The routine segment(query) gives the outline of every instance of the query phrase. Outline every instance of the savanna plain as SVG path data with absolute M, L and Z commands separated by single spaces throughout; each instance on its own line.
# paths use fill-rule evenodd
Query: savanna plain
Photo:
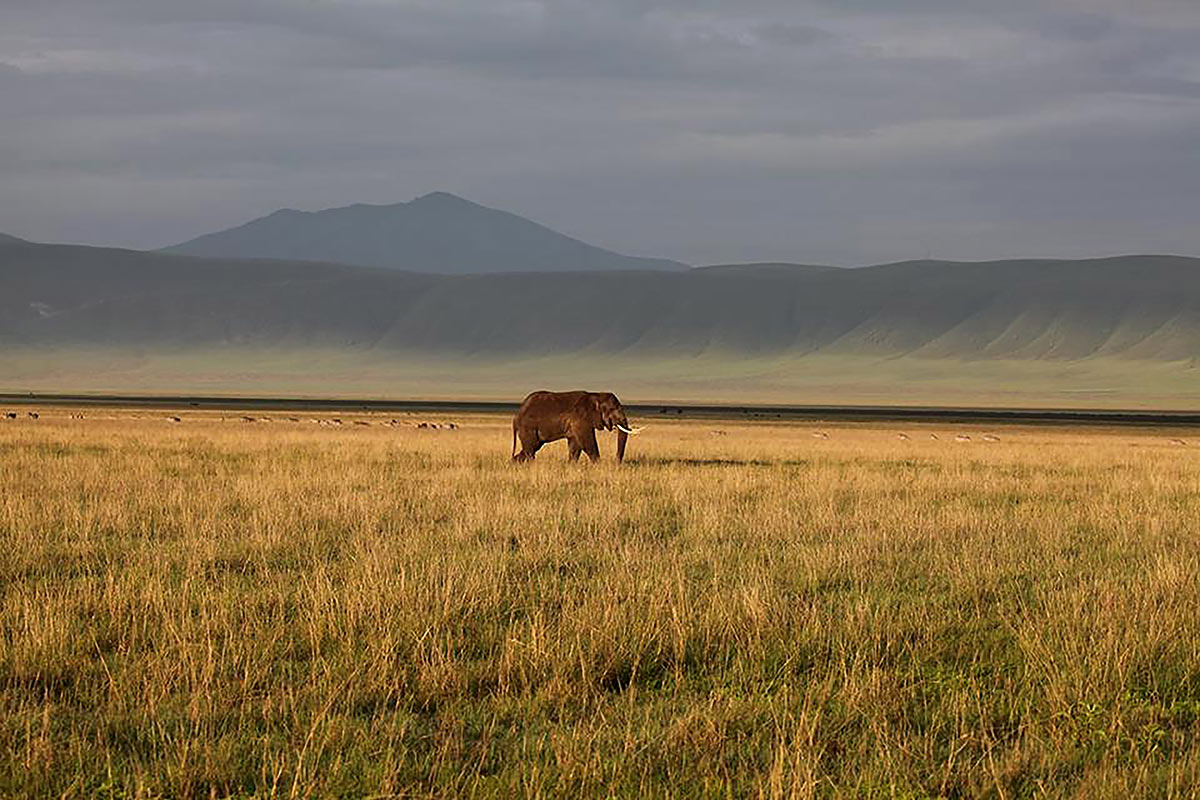
M 36 420 L 24 409 L 0 423 L 0 795 L 18 797 L 638 796 L 785 797 L 1192 797 L 1200 783 L 1200 431 L 874 423 L 868 425 L 651 419 L 619 467 L 606 433 L 601 464 L 568 464 L 563 442 L 545 447 L 534 464 L 511 466 L 508 417 L 356 414 L 263 414 L 40 408 Z M 454 420 L 456 429 L 416 425 Z

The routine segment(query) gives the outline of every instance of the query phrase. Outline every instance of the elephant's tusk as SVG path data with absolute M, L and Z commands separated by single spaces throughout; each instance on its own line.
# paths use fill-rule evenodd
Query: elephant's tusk
M 632 429 L 626 428 L 618 424 L 616 427 L 620 430 L 628 434 L 632 435 L 636 435 L 646 428 L 640 427 Z

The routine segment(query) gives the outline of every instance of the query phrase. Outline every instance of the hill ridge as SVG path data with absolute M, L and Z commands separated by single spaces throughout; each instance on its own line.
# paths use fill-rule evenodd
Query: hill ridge
M 956 359 L 1074 360 L 1096 356 L 1187 361 L 1200 351 L 1200 258 L 1155 255 L 1079 260 L 1029 260 L 976 263 L 903 262 L 860 269 L 800 268 L 790 265 L 706 268 L 680 272 L 633 270 L 621 273 L 621 292 L 613 292 L 612 272 L 514 273 L 448 276 L 308 261 L 217 259 L 84 246 L 0 242 L 0 343 L 208 346 L 334 347 L 364 350 L 511 356 L 599 353 L 693 357 L 708 353 L 741 358 L 816 353 Z

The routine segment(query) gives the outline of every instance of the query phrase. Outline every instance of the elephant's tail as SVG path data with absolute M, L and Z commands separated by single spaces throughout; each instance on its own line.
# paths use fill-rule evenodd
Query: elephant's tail
M 516 444 L 517 442 L 517 425 L 514 420 L 513 427 L 513 436 L 512 453 L 512 457 L 515 458 L 517 454 Z

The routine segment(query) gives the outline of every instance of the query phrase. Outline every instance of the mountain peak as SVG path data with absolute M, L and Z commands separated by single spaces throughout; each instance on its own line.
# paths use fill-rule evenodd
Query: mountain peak
M 238 227 L 213 233 L 164 249 L 169 252 L 196 256 L 320 261 L 421 272 L 452 274 L 536 271 L 682 270 L 688 266 L 668 260 L 631 257 L 588 244 L 511 213 L 484 206 L 442 190 L 419 196 L 409 202 L 390 205 L 357 204 L 311 212 L 282 209 Z
M 408 203 L 399 205 L 411 208 L 441 210 L 447 213 L 452 213 L 456 210 L 460 212 L 467 211 L 485 211 L 499 214 L 506 213 L 475 202 L 449 192 L 441 191 L 434 191 L 417 197 Z
M 479 205 L 454 194 L 443 191 L 434 191 L 419 196 L 412 201 L 413 203 L 422 202 L 438 202 L 447 201 L 470 204 L 471 205 Z

